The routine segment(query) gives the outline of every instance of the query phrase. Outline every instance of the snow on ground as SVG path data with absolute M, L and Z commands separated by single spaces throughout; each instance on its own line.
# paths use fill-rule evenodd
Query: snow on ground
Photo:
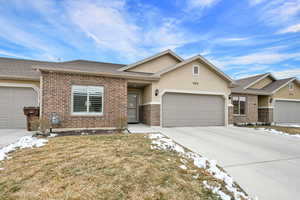
M 277 126 L 288 127 L 300 128 L 300 125 L 298 124 L 276 124 Z
M 207 158 L 200 156 L 200 155 L 190 151 L 186 151 L 183 147 L 177 144 L 172 140 L 159 133 L 155 134 L 150 134 L 148 138 L 152 139 L 151 145 L 151 149 L 167 150 L 174 151 L 178 153 L 185 158 L 192 159 L 195 166 L 206 170 L 211 174 L 217 179 L 223 181 L 227 190 L 233 194 L 235 200 L 239 200 L 242 198 L 250 200 L 252 198 L 249 197 L 237 187 L 232 178 L 225 172 L 220 169 L 217 165 L 217 161 L 213 160 L 209 161 Z M 221 200 L 229 200 L 232 198 L 221 190 L 221 185 L 217 187 L 211 186 L 205 180 L 203 183 L 206 188 L 210 190 L 214 193 L 220 196 Z M 184 165 L 181 165 L 180 168 L 183 169 L 188 168 Z M 197 175 L 192 178 L 198 178 L 199 175 Z M 183 159 L 180 160 L 184 161 Z
M 291 137 L 298 138 L 300 139 L 300 134 L 289 134 L 284 132 L 278 131 L 274 129 L 258 128 L 257 130 L 263 131 L 268 133 L 280 135 L 285 136 Z
M 4 158 L 8 158 L 8 153 L 14 151 L 19 148 L 21 149 L 26 148 L 40 147 L 44 145 L 48 142 L 47 141 L 46 139 L 40 139 L 35 137 L 29 136 L 23 136 L 25 137 L 21 137 L 18 141 L 0 149 L 0 161 L 6 159 Z

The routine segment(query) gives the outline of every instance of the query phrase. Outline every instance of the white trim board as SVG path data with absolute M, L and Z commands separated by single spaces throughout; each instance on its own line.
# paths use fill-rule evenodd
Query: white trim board
M 277 101 L 289 101 L 300 102 L 300 99 L 286 99 L 278 98 L 274 98 L 274 102 Z

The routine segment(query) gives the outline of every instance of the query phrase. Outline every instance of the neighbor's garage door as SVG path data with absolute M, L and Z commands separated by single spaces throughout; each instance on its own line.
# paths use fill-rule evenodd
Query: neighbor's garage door
M 274 121 L 278 123 L 300 123 L 300 102 L 292 101 L 282 101 L 278 100 L 275 102 L 274 115 L 275 119 Z
M 37 106 L 37 99 L 38 101 L 37 93 L 31 88 L 24 88 L 4 87 L 0 87 L 0 128 L 9 129 L 13 129 L 26 128 L 26 119 L 24 114 L 23 113 L 23 107 L 26 106 Z
M 163 96 L 162 103 L 162 124 L 164 127 L 187 126 L 220 126 L 224 125 L 224 98 L 220 96 L 206 95 L 187 94 L 171 93 L 167 93 Z

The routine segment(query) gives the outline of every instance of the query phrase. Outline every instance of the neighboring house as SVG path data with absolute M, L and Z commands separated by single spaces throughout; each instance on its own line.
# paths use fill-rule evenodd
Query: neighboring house
M 235 81 L 236 87 L 232 88 L 232 92 L 231 96 L 233 107 L 229 109 L 230 117 L 230 123 L 254 123 L 258 122 L 273 123 L 300 123 L 300 82 L 295 78 L 290 78 L 277 80 L 276 78 L 269 73 L 239 79 Z
M 0 107 L 1 111 L 0 118 L 0 128 L 26 128 L 25 118 L 22 114 L 22 106 L 40 106 L 40 117 L 49 120 L 55 112 L 61 120 L 59 128 L 81 128 L 116 127 L 121 118 L 127 118 L 129 123 L 136 123 L 140 122 L 154 126 L 211 126 L 228 124 L 228 111 L 230 91 L 233 80 L 201 56 L 197 56 L 184 60 L 169 49 L 153 56 L 129 65 L 125 65 L 78 60 L 66 62 L 44 62 L 1 58 L 0 63 Z

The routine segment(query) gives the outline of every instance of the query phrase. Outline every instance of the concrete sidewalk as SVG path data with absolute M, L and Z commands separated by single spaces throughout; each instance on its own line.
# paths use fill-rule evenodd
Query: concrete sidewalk
M 222 127 L 186 127 L 182 128 L 161 128 L 160 131 L 184 146 L 210 159 L 216 159 L 218 162 L 242 187 L 247 192 L 252 196 L 256 196 L 262 200 L 287 200 L 300 198 L 300 139 L 287 136 L 276 135 L 248 128 L 244 128 L 232 127 L 228 128 Z
M 31 135 L 32 135 L 32 133 L 27 131 L 23 129 L 0 129 L 0 148 L 1 148 L 12 143 L 17 141 L 20 138 L 24 136 Z

